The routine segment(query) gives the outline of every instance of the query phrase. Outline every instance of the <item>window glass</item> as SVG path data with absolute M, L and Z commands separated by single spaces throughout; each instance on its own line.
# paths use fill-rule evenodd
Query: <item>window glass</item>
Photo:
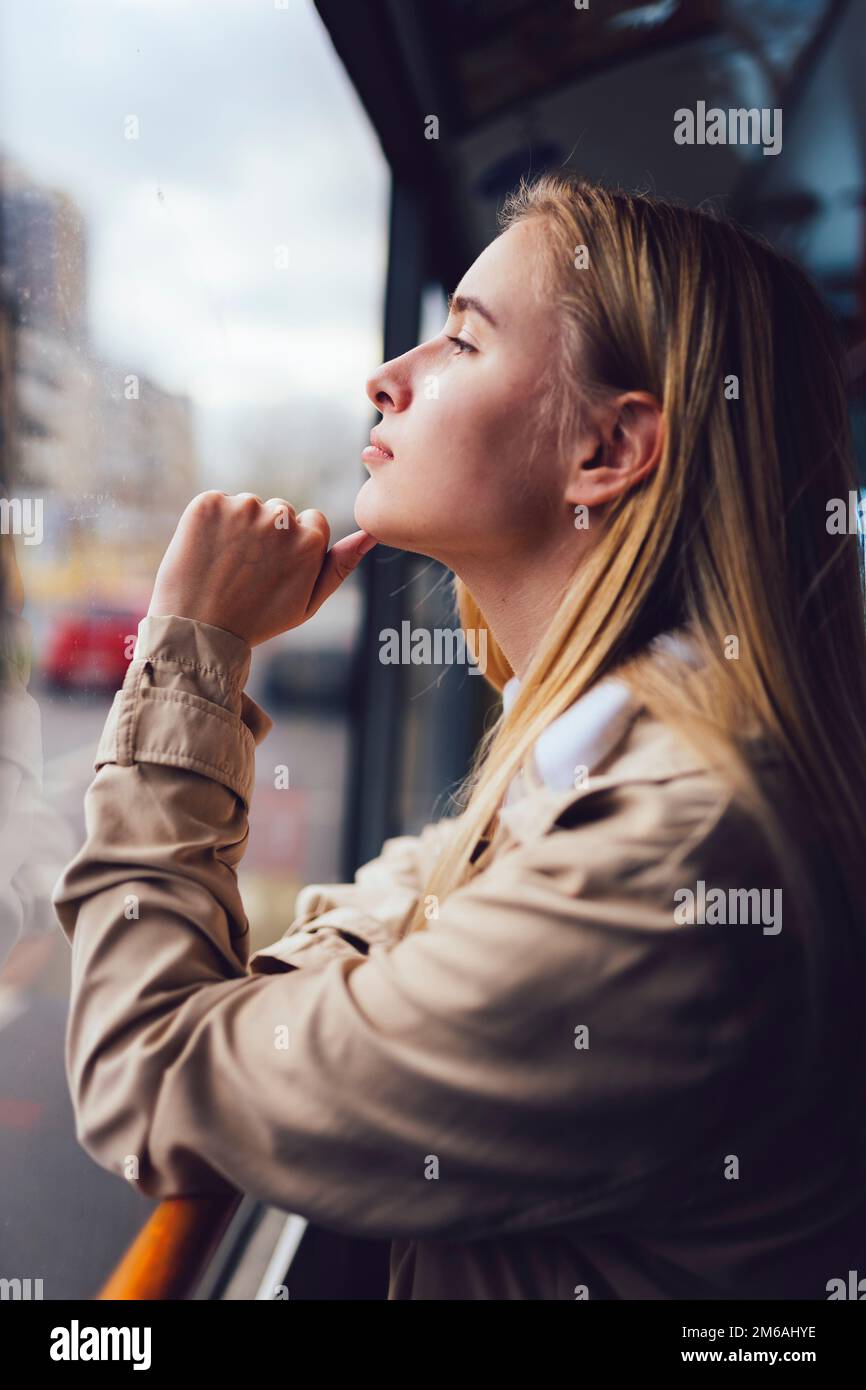
M 31 931 L 7 956 L 0 974 L 0 1128 L 2 1277 L 40 1278 L 45 1299 L 93 1295 L 153 1205 L 92 1162 L 77 1145 L 62 1060 L 71 953 L 47 901 L 51 886 L 84 837 L 83 801 L 99 733 L 125 671 L 159 560 L 186 502 L 206 488 L 286 497 L 298 510 L 314 505 L 327 515 L 334 539 L 355 529 L 352 503 L 365 473 L 359 457 L 372 419 L 364 381 L 380 359 L 389 177 L 381 152 L 312 3 L 255 6 L 236 0 L 202 6 L 190 0 L 35 0 L 3 9 L 0 25 L 0 417 L 3 495 L 20 513 L 14 544 L 32 639 L 31 692 L 42 716 L 44 798 L 27 904 Z M 348 737 L 344 708 L 349 653 L 358 624 L 360 576 L 354 576 L 305 628 L 255 650 L 249 691 L 276 721 L 260 749 L 249 848 L 239 876 L 256 946 L 278 937 L 291 920 L 298 887 L 337 875 Z

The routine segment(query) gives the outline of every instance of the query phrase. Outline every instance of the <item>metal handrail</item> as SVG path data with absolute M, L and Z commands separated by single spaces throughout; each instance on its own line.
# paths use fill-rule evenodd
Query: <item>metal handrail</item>
M 100 1300 L 180 1300 L 188 1298 L 213 1256 L 241 1202 L 242 1194 L 238 1192 L 219 1196 L 165 1198 L 154 1211 L 96 1297 Z

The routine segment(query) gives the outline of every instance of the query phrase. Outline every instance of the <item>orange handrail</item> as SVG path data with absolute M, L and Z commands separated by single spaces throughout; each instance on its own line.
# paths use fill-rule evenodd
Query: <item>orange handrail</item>
M 178 1300 L 187 1298 L 212 1257 L 240 1203 L 242 1194 L 238 1192 L 219 1196 L 167 1198 L 161 1201 L 97 1295 L 97 1300 Z

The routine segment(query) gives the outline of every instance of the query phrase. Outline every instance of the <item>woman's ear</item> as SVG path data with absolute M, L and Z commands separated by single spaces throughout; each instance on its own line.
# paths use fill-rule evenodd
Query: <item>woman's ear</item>
M 564 500 L 571 505 L 600 506 L 612 500 L 646 477 L 659 463 L 664 442 L 664 418 L 658 402 L 649 392 L 635 391 L 618 395 L 598 412 L 593 424 L 579 440 L 572 453 Z

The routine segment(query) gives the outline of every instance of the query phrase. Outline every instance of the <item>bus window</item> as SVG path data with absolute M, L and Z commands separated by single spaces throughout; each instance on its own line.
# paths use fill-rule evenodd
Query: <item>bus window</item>
M 1 1276 L 40 1279 L 44 1299 L 91 1297 L 154 1204 L 91 1161 L 76 1142 L 62 1059 L 71 954 L 47 902 L 52 883 L 84 838 L 83 800 L 98 738 L 131 656 L 159 561 L 187 502 L 203 490 L 253 493 L 324 511 L 334 540 L 356 529 L 351 509 L 364 472 L 359 456 L 373 419 L 363 384 L 382 354 L 381 318 L 390 177 L 385 159 L 312 4 L 254 7 L 232 0 L 209 23 L 191 6 L 116 6 L 39 2 L 4 9 L 0 50 L 2 113 L 0 184 L 0 407 L 3 498 L 19 510 L 14 556 L 31 643 L 30 693 L 41 717 L 42 793 L 30 844 L 3 843 L 8 869 L 16 872 L 26 933 L 6 954 L 0 979 Z M 309 625 L 254 650 L 249 691 L 275 722 L 259 749 L 249 848 L 238 875 L 256 946 L 277 938 L 292 919 L 295 893 L 305 883 L 339 877 L 350 731 L 348 690 L 361 607 L 360 576 L 353 576 Z M 3 737 L 22 739 L 9 722 Z

